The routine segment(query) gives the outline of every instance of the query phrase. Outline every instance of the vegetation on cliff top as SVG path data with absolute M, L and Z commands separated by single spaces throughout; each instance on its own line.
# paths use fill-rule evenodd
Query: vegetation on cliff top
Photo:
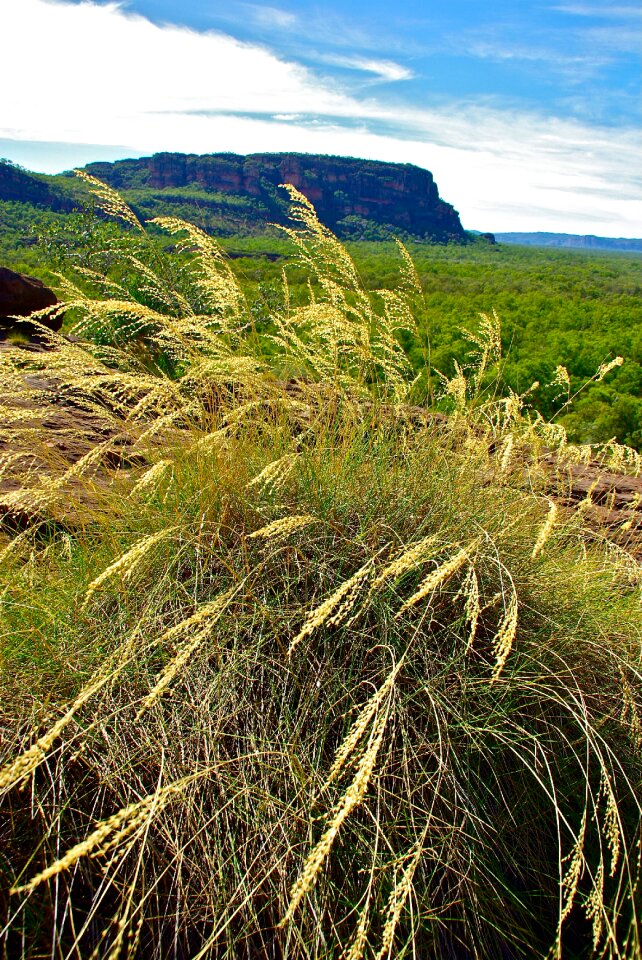
M 639 957 L 642 703 L 640 565 L 604 533 L 584 529 L 583 510 L 567 515 L 549 498 L 542 461 L 553 448 L 564 463 L 600 454 L 622 470 L 641 468 L 635 453 L 612 444 L 601 450 L 570 446 L 562 428 L 527 412 L 521 396 L 494 390 L 502 343 L 497 317 L 487 312 L 471 335 L 468 361 L 440 383 L 448 420 L 426 410 L 417 423 L 408 404 L 419 382 L 400 340 L 414 335 L 422 288 L 404 247 L 395 290 L 365 291 L 349 254 L 318 222 L 307 201 L 292 191 L 293 241 L 300 264 L 315 280 L 306 303 L 293 300 L 285 287 L 263 330 L 221 249 L 198 229 L 169 218 L 159 223 L 186 253 L 162 259 L 133 213 L 110 190 L 97 186 L 104 202 L 130 225 L 130 259 L 118 244 L 105 275 L 85 271 L 63 289 L 81 341 L 41 331 L 51 349 L 37 355 L 18 350 L 0 353 L 5 414 L 18 451 L 2 460 L 15 485 L 3 494 L 4 510 L 35 522 L 2 533 L 1 746 L 3 945 L 8 956 L 362 958 Z M 102 420 L 105 441 L 64 470 L 46 441 L 51 389 L 61 401 Z

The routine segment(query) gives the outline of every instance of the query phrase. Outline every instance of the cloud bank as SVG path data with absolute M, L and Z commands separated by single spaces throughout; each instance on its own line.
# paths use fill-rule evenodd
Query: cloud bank
M 43 142 L 43 159 L 36 168 L 55 172 L 47 163 L 45 143 L 125 145 L 130 156 L 158 151 L 213 152 L 297 151 L 347 155 L 417 164 L 433 171 L 443 197 L 458 207 L 466 227 L 493 230 L 546 230 L 639 237 L 642 223 L 638 134 L 634 131 L 597 128 L 577 122 L 458 102 L 420 110 L 401 99 L 365 97 L 318 72 L 279 57 L 262 45 L 241 42 L 222 32 L 199 32 L 172 25 L 156 25 L 115 2 L 101 5 L 90 0 L 77 4 L 52 0 L 5 0 L 3 23 L 6 40 L 0 70 L 2 89 L 15 91 L 4 98 L 0 114 L 0 140 Z M 357 56 L 345 58 L 344 65 L 391 82 L 408 78 L 408 71 L 389 60 L 365 60 Z M 29 64 L 24 63 L 24 37 L 29 36 Z

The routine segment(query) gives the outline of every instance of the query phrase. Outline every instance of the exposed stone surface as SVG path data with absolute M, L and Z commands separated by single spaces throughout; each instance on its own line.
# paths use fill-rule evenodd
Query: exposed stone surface
M 607 471 L 597 463 L 589 464 L 571 464 L 564 467 L 562 472 L 566 473 L 570 489 L 571 497 L 575 502 L 589 498 L 593 504 L 603 506 L 610 510 L 624 510 L 642 506 L 642 478 L 618 474 Z M 550 457 L 551 465 L 555 466 L 555 458 Z
M 190 155 L 170 153 L 160 153 L 148 158 L 89 164 L 86 170 L 122 192 L 130 189 L 164 191 L 192 186 L 208 191 L 254 198 L 258 201 L 256 215 L 260 219 L 284 222 L 288 200 L 278 186 L 284 183 L 292 184 L 314 204 L 320 220 L 341 236 L 357 236 L 365 221 L 424 239 L 461 242 L 467 239 L 457 213 L 452 206 L 441 199 L 431 172 L 412 165 L 303 154 L 258 154 L 243 156 L 232 154 Z
M 15 327 L 27 331 L 33 329 L 29 323 L 17 321 L 13 317 L 28 317 L 32 312 L 53 306 L 59 302 L 54 292 L 43 284 L 40 280 L 16 272 L 4 267 L 0 267 L 0 330 Z M 59 330 L 62 325 L 62 314 L 55 317 L 46 317 L 39 321 L 53 330 Z
M 596 462 L 581 464 L 564 463 L 553 453 L 545 458 L 543 465 L 551 477 L 551 493 L 562 506 L 581 510 L 589 527 L 607 534 L 608 538 L 642 562 L 642 477 L 634 477 L 612 472 Z
M 0 533 L 43 523 L 48 528 L 82 529 L 95 511 L 114 509 L 107 493 L 114 473 L 124 467 L 141 466 L 145 462 L 131 450 L 134 440 L 125 433 L 115 433 L 113 419 L 102 415 L 100 410 L 87 411 L 55 376 L 37 369 L 39 356 L 50 351 L 41 343 L 11 343 L 0 339 L 0 352 L 6 352 L 24 362 L 24 390 L 20 393 L 0 397 L 4 412 L 0 433 Z M 70 468 L 99 445 L 108 443 L 104 455 L 91 473 L 91 482 L 74 475 L 67 478 L 59 495 L 47 499 L 46 488 L 48 484 L 62 481 Z M 35 360 L 36 368 L 30 372 L 29 356 Z

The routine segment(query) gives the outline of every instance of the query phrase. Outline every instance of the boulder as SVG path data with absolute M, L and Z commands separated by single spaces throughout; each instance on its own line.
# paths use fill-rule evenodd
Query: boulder
M 26 333 L 33 333 L 33 326 L 27 322 L 19 322 L 15 317 L 27 317 L 35 311 L 53 306 L 59 302 L 54 292 L 46 286 L 38 279 L 18 273 L 5 267 L 0 267 L 0 330 L 18 329 Z M 46 317 L 40 322 L 57 332 L 62 326 L 62 314 L 54 317 Z

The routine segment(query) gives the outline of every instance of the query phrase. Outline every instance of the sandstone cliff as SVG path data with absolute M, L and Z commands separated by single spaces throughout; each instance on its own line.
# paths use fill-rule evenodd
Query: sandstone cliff
M 144 207 L 146 197 L 171 202 L 172 191 L 181 190 L 180 200 L 188 200 L 189 187 L 211 197 L 208 205 L 225 207 L 225 197 L 244 198 L 252 203 L 253 215 L 257 222 L 284 222 L 288 203 L 278 184 L 291 183 L 314 204 L 320 220 L 343 237 L 402 235 L 440 242 L 464 242 L 466 237 L 457 213 L 452 206 L 441 199 L 431 173 L 410 164 L 396 164 L 347 158 L 298 154 L 257 154 L 245 156 L 230 154 L 193 155 L 162 153 L 148 158 L 89 164 L 86 170 L 125 193 L 136 190 L 136 198 Z

